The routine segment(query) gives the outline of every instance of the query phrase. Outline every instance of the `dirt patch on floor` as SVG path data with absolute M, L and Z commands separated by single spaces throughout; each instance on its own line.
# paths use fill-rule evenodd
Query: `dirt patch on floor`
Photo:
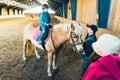
M 22 38 L 23 30 L 25 25 L 30 22 L 34 22 L 38 20 L 37 19 L 25 18 L 18 18 L 14 19 L 4 19 L 0 20 L 0 80 L 47 80 L 47 56 L 46 52 L 43 52 L 39 51 L 41 58 L 39 62 L 37 61 L 36 60 L 35 56 L 29 58 L 26 65 L 23 64 L 22 57 L 22 42 L 23 44 Z M 79 80 L 80 74 L 80 61 L 81 57 L 80 54 L 76 53 L 72 50 L 72 46 L 67 43 L 64 46 L 63 50 L 58 54 L 57 61 L 57 65 L 59 70 L 58 73 L 54 73 L 54 80 Z M 33 52 L 34 54 L 34 51 Z

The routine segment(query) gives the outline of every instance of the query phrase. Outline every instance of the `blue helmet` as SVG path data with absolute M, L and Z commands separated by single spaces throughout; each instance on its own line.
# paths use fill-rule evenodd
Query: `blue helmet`
M 42 7 L 42 9 L 48 8 L 47 9 L 50 7 L 46 4 L 43 4 Z

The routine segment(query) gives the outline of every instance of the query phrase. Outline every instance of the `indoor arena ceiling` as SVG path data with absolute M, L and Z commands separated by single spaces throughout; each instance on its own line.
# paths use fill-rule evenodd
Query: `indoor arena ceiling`
M 23 9 L 28 9 L 34 7 L 40 6 L 44 3 L 48 3 L 51 9 L 52 8 L 54 10 L 55 10 L 61 6 L 63 2 L 64 3 L 68 2 L 68 0 L 0 0 L 0 7 L 14 8 L 16 8 L 20 9 L 18 8 Z

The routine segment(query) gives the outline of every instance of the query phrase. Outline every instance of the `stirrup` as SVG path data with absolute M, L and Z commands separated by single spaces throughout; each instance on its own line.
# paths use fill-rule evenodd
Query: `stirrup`
M 42 46 L 44 50 L 46 50 L 45 45 L 44 43 L 40 43 L 38 44 Z

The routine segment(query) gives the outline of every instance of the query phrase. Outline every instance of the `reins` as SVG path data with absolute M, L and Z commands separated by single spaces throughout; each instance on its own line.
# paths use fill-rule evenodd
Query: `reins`
M 77 48 L 75 46 L 83 43 L 83 41 L 82 39 L 80 43 L 75 43 L 73 39 L 72 34 L 75 33 L 71 31 L 70 34 L 70 36 L 69 40 L 71 38 L 73 44 L 72 45 L 75 49 L 77 52 Z M 51 29 L 51 38 L 53 45 L 53 46 L 56 52 L 57 48 L 55 46 L 55 44 L 53 40 L 53 34 L 52 33 L 53 29 Z M 64 51 L 62 47 L 62 49 L 62 54 Z M 68 56 L 68 54 L 63 54 L 66 56 Z M 72 54 L 71 52 L 70 56 Z
M 56 52 L 57 48 L 55 46 L 55 44 L 53 40 L 53 36 L 52 32 L 53 28 L 51 31 L 51 38 L 53 45 L 53 46 Z M 62 56 L 68 56 L 72 54 L 72 53 L 68 55 L 69 54 L 64 54 L 64 50 L 62 46 L 61 50 L 62 52 Z

